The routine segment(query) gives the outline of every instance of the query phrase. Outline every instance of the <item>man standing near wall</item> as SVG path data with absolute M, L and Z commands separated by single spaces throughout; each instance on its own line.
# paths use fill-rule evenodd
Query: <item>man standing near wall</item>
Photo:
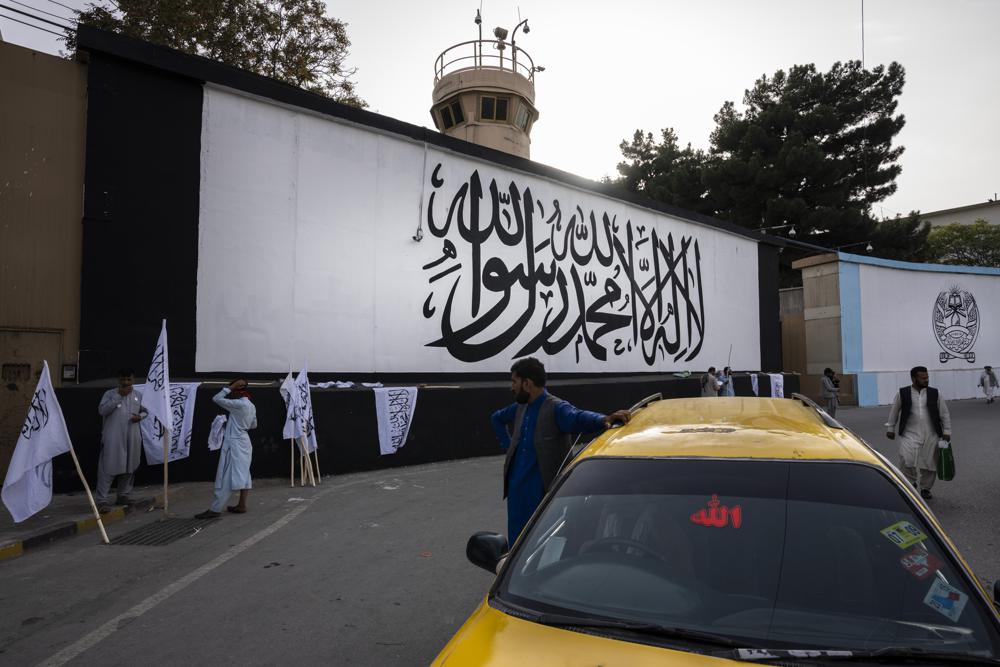
M 839 381 L 837 381 L 835 373 L 831 368 L 827 367 L 824 370 L 821 380 L 821 398 L 826 402 L 826 411 L 831 417 L 835 417 L 839 404 Z
M 571 447 L 570 434 L 593 433 L 609 428 L 613 423 L 627 423 L 631 414 L 626 410 L 619 410 L 609 415 L 580 410 L 545 391 L 546 373 L 543 364 L 535 358 L 529 357 L 515 361 L 511 369 L 511 389 L 516 402 L 492 414 L 491 423 L 503 449 L 507 452 L 504 467 L 504 497 L 507 501 L 508 525 L 508 542 L 513 545 L 554 480 L 565 457 Z
M 708 371 L 701 376 L 701 396 L 704 397 L 718 396 L 721 385 L 716 376 L 716 367 L 709 367 Z
M 932 498 L 931 489 L 936 479 L 936 450 L 939 439 L 951 442 L 951 423 L 948 409 L 938 390 L 929 386 L 929 375 L 926 367 L 918 366 L 910 370 L 912 385 L 899 390 L 894 400 L 886 426 L 888 439 L 895 439 L 897 431 L 900 438 L 900 464 L 905 475 L 920 491 L 921 496 L 926 499 Z
M 103 513 L 113 509 L 109 497 L 111 485 L 115 482 L 118 504 L 128 504 L 133 485 L 134 473 L 139 464 L 142 443 L 139 422 L 148 416 L 148 411 L 142 404 L 142 395 L 133 389 L 134 375 L 132 369 L 123 369 L 118 372 L 119 387 L 104 392 L 98 410 L 103 419 L 102 444 L 99 459 L 95 498 L 99 511 Z
M 979 385 L 983 390 L 986 397 L 986 403 L 989 404 L 994 402 L 994 395 L 998 387 L 998 380 L 991 366 L 984 366 L 984 372 L 980 375 Z

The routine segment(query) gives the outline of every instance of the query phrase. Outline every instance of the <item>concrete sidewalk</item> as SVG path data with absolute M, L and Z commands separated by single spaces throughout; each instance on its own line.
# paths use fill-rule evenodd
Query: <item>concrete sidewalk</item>
M 0 520 L 0 561 L 19 556 L 28 551 L 46 546 L 54 541 L 97 530 L 97 520 L 83 491 L 74 493 L 53 495 L 52 502 L 46 508 L 19 524 L 15 524 L 9 513 L 3 511 Z M 152 511 L 162 504 L 162 486 L 151 487 L 135 487 L 131 495 L 133 502 L 127 506 L 116 506 L 113 510 L 102 515 L 102 521 L 106 525 L 122 520 L 127 514 Z M 184 485 L 170 488 L 170 497 L 185 493 Z
M 93 531 L 96 539 L 97 521 L 83 491 L 65 494 L 55 494 L 50 505 L 20 524 L 15 524 L 7 511 L 0 512 L 0 561 L 21 556 L 26 552 L 47 546 L 56 541 Z M 169 508 L 171 517 L 189 517 L 208 508 L 214 494 L 214 481 L 180 483 L 169 487 Z M 136 486 L 131 495 L 134 500 L 129 506 L 117 506 L 110 512 L 102 514 L 102 520 L 112 540 L 115 536 L 109 527 L 131 515 L 148 513 L 154 516 L 162 515 L 163 500 L 162 485 L 144 487 Z M 255 494 L 251 493 L 251 503 L 257 505 L 262 503 L 269 489 L 291 490 L 288 479 L 253 480 Z M 306 493 L 311 487 L 298 486 L 294 488 Z M 234 492 L 233 503 L 238 498 Z

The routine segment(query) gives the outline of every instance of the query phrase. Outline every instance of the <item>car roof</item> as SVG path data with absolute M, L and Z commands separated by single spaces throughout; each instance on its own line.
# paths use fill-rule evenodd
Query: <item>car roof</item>
M 800 399 L 741 397 L 708 397 L 672 399 L 655 401 L 636 411 L 627 425 L 607 431 L 583 450 L 577 460 L 599 457 L 696 457 L 741 459 L 752 458 L 788 460 L 840 460 L 861 462 L 884 467 L 884 463 L 869 446 L 832 420 L 828 423 L 816 408 Z

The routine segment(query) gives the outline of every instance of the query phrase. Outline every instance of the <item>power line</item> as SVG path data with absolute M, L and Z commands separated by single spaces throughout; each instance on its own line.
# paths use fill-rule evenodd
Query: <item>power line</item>
M 73 19 L 69 19 L 60 15 L 54 14 L 28 4 L 21 2 L 18 0 L 7 0 L 13 3 L 40 13 L 72 23 Z
M 0 8 L 25 16 L 37 21 L 45 23 L 63 29 L 71 29 L 70 26 L 63 25 L 35 15 L 4 4 L 0 2 Z
M 26 26 L 34 28 L 41 31 L 46 32 L 59 37 L 65 37 L 64 33 L 58 33 L 54 31 L 11 17 L 0 13 L 0 18 L 15 22 Z
M 79 13 L 79 10 L 73 7 L 64 4 L 55 0 L 46 0 L 51 3 L 65 8 L 70 10 L 75 13 Z

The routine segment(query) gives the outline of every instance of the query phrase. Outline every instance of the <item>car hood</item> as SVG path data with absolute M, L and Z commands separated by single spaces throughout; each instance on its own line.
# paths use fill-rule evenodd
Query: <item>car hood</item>
M 564 667 L 637 667 L 670 665 L 676 667 L 742 665 L 746 663 L 618 640 L 547 626 L 513 617 L 492 608 L 484 601 L 463 625 L 432 664 L 437 667 L 524 667 L 528 665 L 557 665 Z

